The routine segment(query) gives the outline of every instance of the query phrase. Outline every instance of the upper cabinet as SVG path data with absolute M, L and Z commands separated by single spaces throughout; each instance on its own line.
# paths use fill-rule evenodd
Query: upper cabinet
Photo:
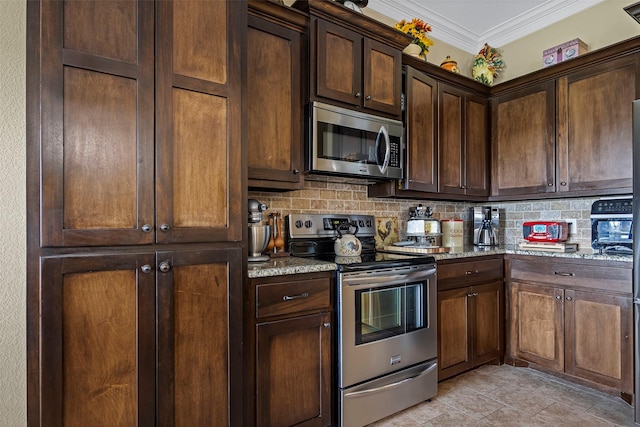
M 439 192 L 445 194 L 455 194 L 486 197 L 489 193 L 489 102 L 487 98 L 478 96 L 458 88 L 439 82 L 438 90 L 439 104 L 438 140 L 439 152 L 438 174 Z
M 400 31 L 351 10 L 337 3 L 320 0 L 305 0 L 294 2 L 294 6 L 310 13 L 310 99 L 332 103 L 354 109 L 362 109 L 398 118 L 401 114 L 402 49 L 411 42 L 411 38 Z
M 497 199 L 518 199 L 536 197 L 558 197 L 624 194 L 632 192 L 632 121 L 631 102 L 640 97 L 640 44 L 636 38 L 524 77 L 524 83 L 520 79 L 496 88 L 492 102 L 492 195 Z
M 242 163 L 241 124 L 241 64 L 237 45 L 240 32 L 228 30 L 227 22 L 244 22 L 241 5 L 227 2 L 125 2 L 116 7 L 110 2 L 69 2 L 42 2 L 42 25 L 48 36 L 42 38 L 41 103 L 37 149 L 41 164 L 40 181 L 40 245 L 49 247 L 228 241 L 241 241 L 243 229 L 243 174 L 237 170 Z
M 306 32 L 309 18 L 299 11 L 279 5 L 274 2 L 251 0 L 249 4 L 248 30 L 247 34 L 249 50 L 247 56 L 247 110 L 246 127 L 248 146 L 248 184 L 253 190 L 262 188 L 285 190 L 301 189 L 303 185 L 302 169 L 303 113 L 303 98 L 302 83 L 306 77 Z

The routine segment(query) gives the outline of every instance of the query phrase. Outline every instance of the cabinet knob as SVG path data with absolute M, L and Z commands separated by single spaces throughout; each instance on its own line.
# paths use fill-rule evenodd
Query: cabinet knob
M 170 271 L 171 267 L 170 263 L 168 261 L 164 261 L 159 264 L 159 269 L 162 273 L 166 273 Z
M 147 274 L 151 272 L 152 270 L 152 269 L 151 265 L 147 264 L 144 265 L 140 267 L 142 272 Z
M 323 326 L 326 328 L 330 328 L 331 324 L 327 322 L 328 323 L 324 323 Z
M 560 184 L 561 186 L 565 186 L 568 184 L 565 182 L 561 182 Z
M 553 183 L 548 183 L 548 186 L 551 187 L 553 186 Z
M 568 301 L 572 301 L 572 297 L 571 296 L 567 296 L 566 299 Z
M 359 98 L 363 95 L 359 92 L 357 92 L 355 95 L 356 98 Z
M 150 224 L 144 224 L 141 228 L 142 231 L 146 233 L 151 231 L 151 227 L 152 228 Z
M 365 99 L 367 100 L 371 100 L 371 96 L 366 96 Z
M 294 169 L 293 172 L 293 174 L 297 174 L 296 175 L 300 173 L 300 170 L 298 169 Z
M 169 231 L 171 227 L 167 224 L 165 223 L 160 226 L 160 230 L 164 232 L 165 232 Z
M 557 300 L 561 300 L 561 296 L 560 295 L 556 295 L 555 298 Z

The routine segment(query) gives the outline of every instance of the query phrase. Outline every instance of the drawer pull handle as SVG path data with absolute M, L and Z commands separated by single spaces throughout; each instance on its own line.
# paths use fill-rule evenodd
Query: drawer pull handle
M 477 297 L 478 295 L 478 293 L 471 293 L 467 294 L 467 297 Z
M 475 271 L 466 271 L 466 275 L 479 274 L 479 271 L 477 270 L 473 270 Z
M 310 295 L 306 292 L 298 295 L 290 296 L 287 295 L 283 296 L 283 300 L 286 301 L 297 299 L 306 298 Z
M 576 275 L 574 273 L 560 272 L 554 272 L 554 275 L 562 276 L 567 277 L 572 277 Z

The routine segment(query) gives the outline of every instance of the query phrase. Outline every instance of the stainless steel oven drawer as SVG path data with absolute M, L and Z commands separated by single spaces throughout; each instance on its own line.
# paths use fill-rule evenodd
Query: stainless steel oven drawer
M 436 358 L 406 369 L 341 391 L 341 427 L 360 427 L 379 420 L 421 402 L 435 397 L 437 393 L 437 363 Z

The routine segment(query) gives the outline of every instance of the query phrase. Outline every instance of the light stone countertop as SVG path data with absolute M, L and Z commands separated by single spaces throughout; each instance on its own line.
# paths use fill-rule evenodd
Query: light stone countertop
M 286 257 L 276 257 L 264 262 L 248 262 L 248 277 L 253 278 L 277 276 L 325 271 L 333 271 L 337 269 L 336 263 L 311 259 L 290 256 Z
M 461 248 L 453 248 L 449 253 L 431 254 L 438 260 L 457 259 L 493 255 L 502 255 L 507 254 L 562 258 L 571 259 L 583 259 L 607 261 L 619 261 L 632 263 L 632 256 L 593 253 L 592 249 L 565 253 L 528 250 L 520 250 L 517 245 L 511 245 L 496 247 L 479 247 L 468 245 Z M 277 276 L 325 271 L 335 271 L 337 267 L 336 263 L 330 262 L 289 256 L 289 257 L 274 258 L 264 262 L 248 262 L 248 278 L 255 278 Z

